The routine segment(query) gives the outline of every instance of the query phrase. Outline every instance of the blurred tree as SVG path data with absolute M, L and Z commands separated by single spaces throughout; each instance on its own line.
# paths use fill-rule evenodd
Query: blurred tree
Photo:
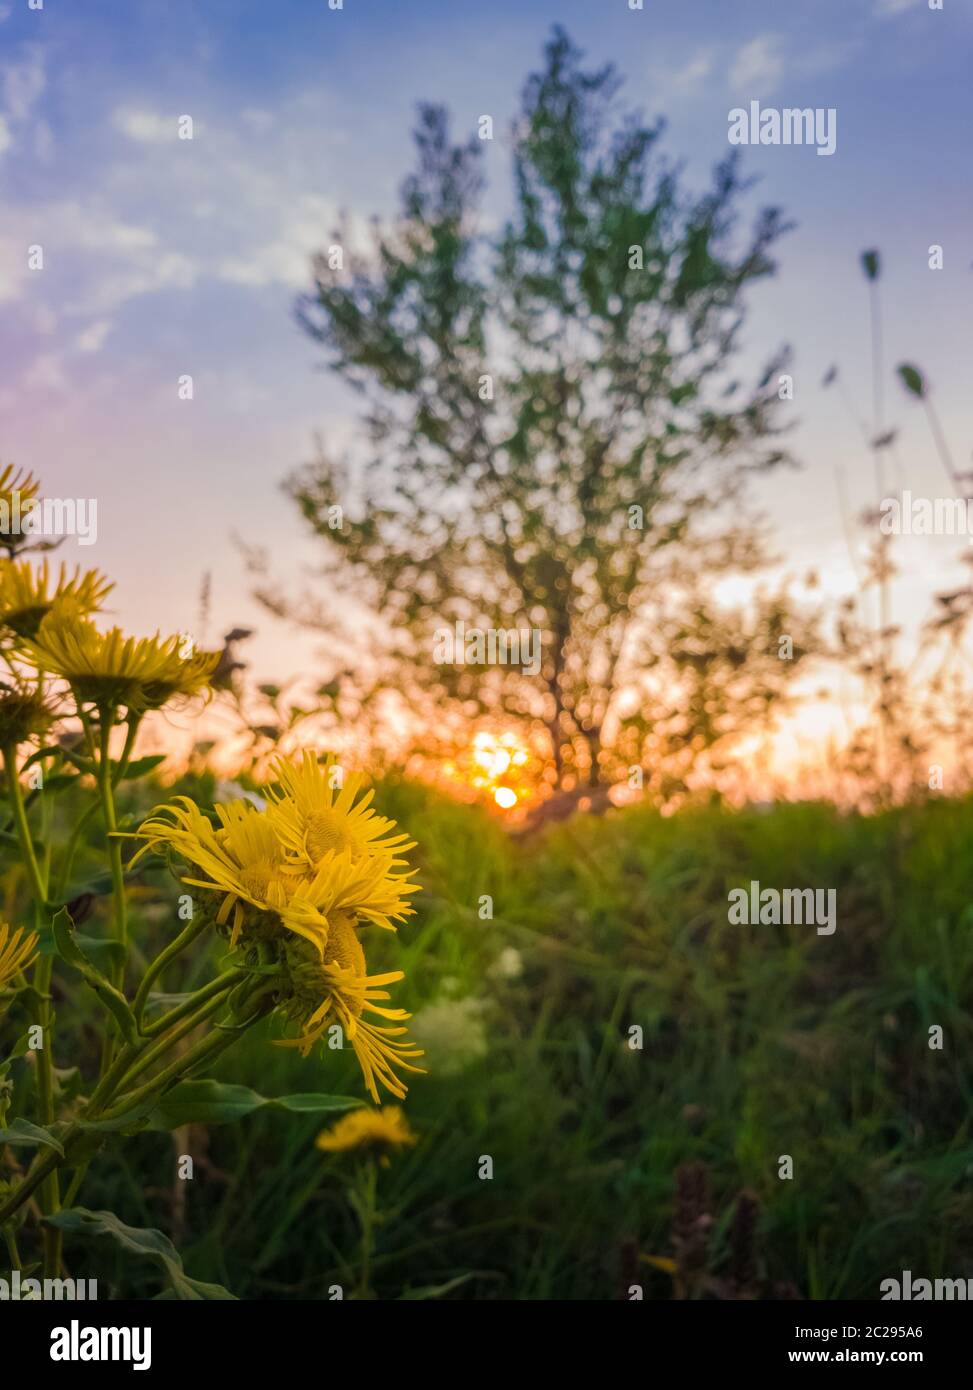
M 779 701 L 804 650 L 788 625 L 783 597 L 755 594 L 740 613 L 714 601 L 713 587 L 725 575 L 751 573 L 767 561 L 759 528 L 742 510 L 745 475 L 784 463 L 776 422 L 783 352 L 746 389 L 733 376 L 747 287 L 773 272 L 769 251 L 784 228 L 779 210 L 763 210 L 749 236 L 737 237 L 735 208 L 745 187 L 732 157 L 717 166 L 711 191 L 695 200 L 682 194 L 678 172 L 656 158 L 662 123 L 647 127 L 615 110 L 618 80 L 611 66 L 592 73 L 559 28 L 548 43 L 544 70 L 528 77 L 513 134 L 514 213 L 494 236 L 477 230 L 487 120 L 467 143 L 453 144 L 442 108 L 422 107 L 417 131 L 418 169 L 403 184 L 401 214 L 391 227 L 376 227 L 370 253 L 352 253 L 348 227 L 335 234 L 342 248 L 314 258 L 315 289 L 298 308 L 302 325 L 328 349 L 333 368 L 365 398 L 370 457 L 361 468 L 323 452 L 287 484 L 305 519 L 325 544 L 329 600 L 287 599 L 266 579 L 257 591 L 269 608 L 327 632 L 342 658 L 324 695 L 337 717 L 356 718 L 393 690 L 415 723 L 445 740 L 468 735 L 471 717 L 530 727 L 545 746 L 550 782 L 564 789 L 615 780 L 637 765 L 663 796 L 683 785 L 690 767 L 721 749 Z M 436 662 L 435 633 L 460 621 L 477 629 L 538 629 L 543 640 L 541 669 Z

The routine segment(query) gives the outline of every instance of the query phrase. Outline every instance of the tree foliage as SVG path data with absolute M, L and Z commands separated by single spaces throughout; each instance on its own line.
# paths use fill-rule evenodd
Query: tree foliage
M 618 110 L 618 77 L 611 67 L 589 72 L 564 31 L 554 30 L 542 70 L 528 77 L 513 132 L 513 199 L 507 222 L 491 233 L 482 212 L 485 139 L 454 143 L 445 110 L 424 105 L 416 129 L 417 168 L 403 183 L 400 214 L 390 226 L 375 225 L 370 249 L 354 254 L 342 229 L 343 266 L 323 252 L 314 261 L 314 287 L 299 305 L 299 320 L 362 399 L 367 452 L 338 457 L 325 450 L 287 484 L 308 524 L 324 543 L 328 596 L 293 603 L 265 584 L 260 593 L 269 606 L 329 632 L 335 653 L 334 716 L 357 715 L 393 690 L 417 727 L 448 740 L 475 719 L 523 723 L 549 762 L 549 780 L 563 787 L 609 781 L 639 764 L 666 794 L 780 698 L 803 650 L 781 661 L 778 643 L 787 621 L 781 596 L 757 596 L 744 614 L 717 603 L 712 590 L 722 576 L 754 572 L 765 560 L 762 536 L 744 511 L 747 475 L 790 461 L 780 439 L 778 379 L 786 354 L 776 354 L 749 385 L 738 379 L 746 291 L 774 271 L 771 251 L 786 226 L 778 209 L 764 209 L 746 234 L 737 225 L 744 183 L 735 157 L 722 161 L 701 197 L 684 193 L 681 174 L 659 153 L 663 129 Z M 434 633 L 459 621 L 479 629 L 538 629 L 542 639 L 542 670 L 533 676 L 514 666 L 436 663 Z

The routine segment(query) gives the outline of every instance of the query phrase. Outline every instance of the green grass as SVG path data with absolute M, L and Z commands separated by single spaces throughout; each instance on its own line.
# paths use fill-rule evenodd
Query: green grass
M 665 819 L 639 808 L 555 826 L 540 838 L 511 841 L 491 817 L 406 783 L 386 782 L 376 802 L 416 836 L 422 884 L 417 918 L 394 939 L 372 931 L 369 967 L 407 970 L 396 997 L 415 1013 L 456 1014 L 467 1048 L 440 1042 L 405 1103 L 422 1143 L 379 1173 L 379 1209 L 371 1288 L 385 1299 L 446 1285 L 445 1298 L 610 1299 L 636 1281 L 649 1299 L 673 1296 L 671 1275 L 638 1258 L 679 1256 L 682 1285 L 692 1293 L 875 1299 L 882 1279 L 907 1268 L 926 1277 L 973 1277 L 973 1158 L 970 1000 L 973 989 L 973 801 L 935 801 L 864 819 L 815 803 L 737 812 L 706 806 Z M 319 1123 L 268 1110 L 238 1125 L 132 1139 L 84 1186 L 84 1205 L 113 1207 L 127 1222 L 174 1231 L 190 1275 L 225 1283 L 237 1296 L 327 1298 L 332 1285 L 355 1286 L 359 1238 L 348 1186 L 350 1162 L 314 1150 Z M 269 1044 L 267 1028 L 228 1056 L 219 1075 L 270 1095 L 314 1089 L 359 1096 L 361 1082 L 350 1052 L 301 1058 Z M 727 892 L 755 878 L 765 886 L 832 887 L 838 891 L 838 932 L 823 938 L 812 927 L 736 926 L 727 921 Z M 153 1294 L 154 1273 L 68 1241 L 72 1272 L 97 1273 L 116 1294 Z M 745 1190 L 756 1203 L 756 1231 L 742 1234 L 738 1197 Z M 176 1153 L 196 1158 L 194 1181 L 174 1182 Z M 514 978 L 502 972 L 513 948 L 523 968 Z M 927 1046 L 934 1024 L 945 1031 L 942 1052 Z M 793 1158 L 793 1180 L 778 1177 L 780 1155 Z M 483 894 L 493 897 L 493 920 L 478 916 Z M 493 1158 L 493 1180 L 477 1176 L 483 1155 Z M 691 1198 L 698 1176 L 703 1164 L 708 1196 Z M 642 1051 L 627 1045 L 634 1025 L 644 1030 Z

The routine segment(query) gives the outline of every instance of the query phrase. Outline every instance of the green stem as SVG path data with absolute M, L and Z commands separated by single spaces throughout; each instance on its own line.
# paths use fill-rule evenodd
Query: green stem
M 370 1293 L 371 1261 L 373 1251 L 376 1208 L 377 1170 L 374 1159 L 369 1157 L 365 1162 L 359 1190 L 359 1215 L 361 1226 L 361 1250 L 358 1294 L 359 1298 L 368 1298 Z
M 156 958 L 148 967 L 138 988 L 133 1005 L 133 1012 L 138 1026 L 141 1032 L 141 1019 L 152 985 L 164 969 L 174 958 L 191 944 L 206 928 L 208 923 L 203 919 L 198 922 L 191 922 Z
M 12 1269 L 21 1269 L 22 1265 L 21 1261 L 15 1233 L 12 1227 L 6 1225 L 3 1230 Z
M 202 1062 L 218 1056 L 235 1042 L 244 1028 L 211 1033 L 140 1087 L 116 1098 L 116 1103 L 103 1114 L 102 1118 L 112 1120 L 135 1108 L 190 1072 Z
M 53 1151 L 49 1151 L 37 1163 L 36 1167 L 32 1167 L 10 1195 L 6 1202 L 0 1205 L 0 1225 L 19 1209 L 42 1183 L 53 1174 L 62 1161 L 60 1155 Z M 65 1135 L 65 1139 L 71 1136 L 72 1132 L 70 1129 Z
M 68 1209 L 72 1207 L 88 1169 L 90 1160 L 84 1160 L 75 1170 L 62 1202 L 62 1209 Z
M 258 1017 L 272 1007 L 271 998 L 267 997 L 260 1003 L 258 1013 L 235 1028 L 213 1032 L 141 1087 L 119 1098 L 113 1096 L 116 1078 L 127 1060 L 123 1051 L 99 1085 L 86 1111 L 85 1120 L 113 1119 L 149 1098 L 192 1070 L 203 1061 L 216 1057 L 232 1045 Z M 66 1161 L 58 1152 L 50 1151 L 40 1158 L 4 1203 L 0 1204 L 0 1225 L 4 1222 L 26 1202 L 37 1188 L 51 1176 L 57 1179 L 57 1169 Z M 70 1141 L 81 1132 L 80 1124 L 72 1124 L 62 1137 L 62 1144 L 66 1151 Z M 107 1102 L 114 1098 L 117 1104 L 107 1108 Z M 78 1187 L 72 1182 L 75 1194 Z
M 75 857 L 85 829 L 98 810 L 98 802 L 93 800 L 75 823 L 68 841 L 56 881 L 54 900 L 59 901 L 64 897 L 69 883 Z
M 150 1039 L 169 1029 L 205 1001 L 228 990 L 240 980 L 236 970 L 219 976 L 195 992 L 185 1001 L 152 1023 L 141 1029 L 143 1036 Z
M 9 797 L 16 830 L 35 901 L 42 910 L 46 904 L 47 892 L 35 851 L 28 821 L 18 773 L 15 745 L 6 745 L 3 750 L 3 757 Z
M 159 1021 L 153 1030 L 145 1030 L 144 1041 L 126 1045 L 114 1060 L 111 1066 L 99 1083 L 88 1104 L 89 1115 L 96 1113 L 99 1106 L 106 1102 L 132 1070 L 133 1065 L 142 1054 L 150 1036 L 157 1036 L 157 1046 L 153 1050 L 156 1056 L 161 1055 L 182 1033 L 170 1035 L 171 1030 L 178 1022 L 199 1009 L 201 1005 L 228 991 L 235 982 L 235 976 L 231 974 L 217 978 Z M 159 1048 L 158 1041 L 165 1045 Z
M 37 961 L 32 982 L 37 999 L 32 1011 L 34 1020 L 41 1030 L 41 1047 L 35 1051 L 39 1119 L 41 1126 L 50 1126 L 54 1120 L 53 1030 L 54 1018 L 51 996 L 53 957 L 43 953 Z M 7 744 L 2 751 L 8 792 L 15 825 L 33 896 L 35 924 L 41 926 L 48 893 L 46 878 L 36 856 L 18 773 L 16 745 Z M 59 1274 L 62 1241 L 61 1232 L 48 1227 L 44 1236 L 44 1271 L 46 1277 L 57 1278 Z M 47 1213 L 58 1211 L 60 1203 L 59 1177 L 53 1169 L 44 1179 L 44 1189 L 41 1195 L 43 1210 Z
M 132 1065 L 125 1071 L 118 1083 L 118 1087 L 125 1087 L 161 1057 L 170 1050 L 172 1046 L 218 1011 L 223 1005 L 223 999 L 219 996 L 206 1002 L 172 1029 L 163 1034 L 153 1045 L 139 1055 Z
M 140 725 L 140 717 L 129 715 L 127 723 L 127 731 L 126 738 L 120 758 L 112 775 L 112 785 L 117 786 L 124 777 L 128 769 Z
M 121 841 L 117 837 L 117 818 L 114 797 L 110 752 L 109 748 L 114 711 L 106 709 L 102 711 L 101 745 L 98 769 L 98 781 L 107 836 L 109 860 L 113 887 L 114 936 L 123 949 L 113 967 L 113 983 L 118 987 L 122 986 L 128 947 L 128 928 Z

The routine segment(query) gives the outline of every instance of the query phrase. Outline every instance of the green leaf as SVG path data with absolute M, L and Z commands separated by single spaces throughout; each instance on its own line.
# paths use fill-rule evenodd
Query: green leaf
M 182 1300 L 233 1300 L 234 1296 L 222 1286 L 192 1279 L 185 1274 L 180 1255 L 168 1237 L 158 1230 L 129 1227 L 121 1222 L 114 1213 L 107 1211 L 93 1211 L 78 1207 L 45 1217 L 46 1223 L 62 1230 L 86 1235 L 111 1237 L 127 1254 L 152 1260 L 166 1273 L 175 1297 Z
M 81 1131 L 93 1134 L 103 1134 L 122 1133 L 131 1135 L 139 1132 L 146 1127 L 148 1119 L 152 1115 L 156 1101 L 156 1097 L 151 1097 L 138 1105 L 111 1119 L 94 1120 L 80 1119 L 75 1122 Z
M 902 364 L 897 368 L 900 378 L 908 391 L 923 400 L 926 390 L 925 380 L 920 370 L 911 364 Z
M 86 957 L 114 959 L 124 952 L 121 943 L 111 938 L 98 938 L 79 932 L 73 932 L 74 943 Z M 42 955 L 61 954 L 59 946 L 51 929 L 42 927 L 39 932 L 38 952 Z
M 169 1091 L 153 1111 L 150 1124 L 152 1129 L 173 1129 L 190 1123 L 209 1124 L 234 1123 L 265 1107 L 274 1107 L 300 1114 L 326 1114 L 358 1107 L 363 1103 L 355 1098 L 312 1093 L 303 1093 L 277 1098 L 265 1098 L 246 1086 L 200 1079 L 182 1082 Z
M 52 1148 L 64 1158 L 64 1148 L 60 1141 L 47 1129 L 41 1127 L 23 1118 L 18 1118 L 8 1127 L 0 1130 L 0 1144 L 8 1144 L 12 1146 L 44 1146 Z
M 64 752 L 59 745 L 48 745 L 35 750 L 23 763 L 22 771 L 25 771 L 38 762 L 46 758 L 55 756 Z
M 22 1035 L 18 1037 L 12 1050 L 8 1055 L 8 1060 L 11 1061 L 18 1059 L 26 1055 L 29 1050 L 29 1033 L 25 1031 Z M 34 991 L 35 995 L 38 992 Z
M 79 945 L 66 909 L 61 909 L 54 918 L 52 928 L 58 952 L 64 961 L 79 971 L 93 990 L 104 1008 L 113 1016 L 126 1042 L 134 1043 L 138 1035 L 137 1023 L 125 998 L 88 959 Z
M 149 755 L 132 761 L 119 780 L 128 781 L 137 780 L 146 776 L 166 760 L 166 754 L 161 755 Z M 117 769 L 119 764 L 113 762 L 113 767 Z
M 36 791 L 49 793 L 63 790 L 74 785 L 79 779 L 77 773 L 59 773 L 47 776 Z

